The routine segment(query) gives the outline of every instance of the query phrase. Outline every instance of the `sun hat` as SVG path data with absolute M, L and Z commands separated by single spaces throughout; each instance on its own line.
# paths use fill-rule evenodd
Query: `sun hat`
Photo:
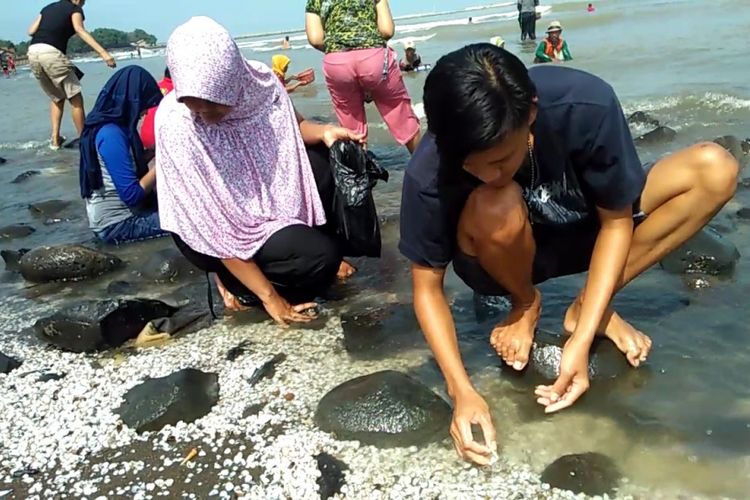
M 407 49 L 415 49 L 416 47 L 416 45 L 414 41 L 412 40 L 408 40 L 404 42 L 404 48 Z
M 558 31 L 563 31 L 562 24 L 558 21 L 552 21 L 549 25 L 546 31 L 548 33 Z
M 490 39 L 490 43 L 491 43 L 499 47 L 504 48 L 506 42 L 505 41 L 501 36 L 495 36 Z

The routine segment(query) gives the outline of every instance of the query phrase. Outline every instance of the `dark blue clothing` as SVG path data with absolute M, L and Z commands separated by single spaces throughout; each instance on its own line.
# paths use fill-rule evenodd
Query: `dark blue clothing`
M 535 235 L 553 233 L 558 237 L 578 232 L 584 226 L 598 227 L 597 207 L 614 210 L 632 206 L 636 213 L 646 176 L 639 159 L 622 108 L 611 86 L 596 76 L 571 68 L 550 65 L 530 68 L 529 74 L 536 87 L 538 95 L 538 114 L 532 130 L 534 134 L 534 156 L 538 167 L 535 184 L 531 186 L 530 161 L 520 170 L 515 179 L 521 185 Z M 440 161 L 433 136 L 427 133 L 412 157 L 404 176 L 401 210 L 401 237 L 399 247 L 402 254 L 416 264 L 438 268 L 446 267 L 457 253 L 456 235 L 459 217 L 468 196 L 481 182 L 464 171 L 459 172 L 457 182 L 439 182 Z
M 85 18 L 82 8 L 74 4 L 68 0 L 60 0 L 45 7 L 40 11 L 41 19 L 39 26 L 29 45 L 38 44 L 47 44 L 59 49 L 64 55 L 67 51 L 68 40 L 76 33 L 72 21 L 72 16 L 77 13 L 81 14 L 82 18 Z
M 103 184 L 102 173 L 96 146 L 98 131 L 107 124 L 118 124 L 126 131 L 130 150 L 134 161 L 136 177 L 139 179 L 149 171 L 144 156 L 144 150 L 138 131 L 138 124 L 142 113 L 150 108 L 157 106 L 162 98 L 162 94 L 154 78 L 143 68 L 134 65 L 123 68 L 114 74 L 101 91 L 93 108 L 86 118 L 85 125 L 80 140 L 80 160 L 79 175 L 81 194 L 83 198 L 90 198 L 93 191 L 101 188 Z
M 126 128 L 115 124 L 107 124 L 100 129 L 96 136 L 96 147 L 121 201 L 131 209 L 137 209 L 144 199 L 146 195 L 136 174 L 136 170 L 131 153 L 129 140 Z
M 158 212 L 152 212 L 146 215 L 135 215 L 95 233 L 98 238 L 105 243 L 116 245 L 155 238 L 165 236 L 168 234 L 160 228 L 160 222 Z

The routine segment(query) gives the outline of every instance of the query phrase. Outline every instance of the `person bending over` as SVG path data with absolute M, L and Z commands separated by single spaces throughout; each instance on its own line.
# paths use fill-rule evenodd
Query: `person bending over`
M 274 55 L 272 58 L 272 69 L 281 82 L 284 86 L 288 93 L 294 92 L 298 87 L 307 85 L 309 82 L 301 80 L 297 74 L 287 77 L 286 75 L 292 60 L 286 55 Z
M 162 100 L 162 94 L 154 78 L 140 66 L 127 66 L 113 75 L 100 93 L 94 106 L 85 123 L 79 146 L 81 154 L 79 176 L 82 196 L 85 200 L 90 227 L 101 241 L 111 244 L 119 244 L 166 235 L 161 229 L 153 191 L 156 183 L 156 172 L 148 167 L 138 129 L 139 119 Z
M 64 141 L 60 135 L 60 128 L 66 99 L 70 102 L 72 109 L 72 118 L 79 137 L 84 127 L 85 113 L 81 86 L 77 70 L 66 56 L 68 41 L 73 35 L 77 35 L 95 51 L 110 68 L 116 67 L 115 59 L 85 30 L 83 7 L 86 0 L 59 0 L 44 7 L 27 32 L 32 37 L 28 50 L 29 64 L 34 75 L 43 90 L 51 98 L 50 111 L 52 134 L 50 146 L 53 150 L 59 149 Z
M 622 108 L 611 86 L 594 75 L 562 66 L 527 67 L 511 53 L 488 43 L 468 46 L 442 57 L 428 76 L 423 96 L 429 129 L 406 169 L 402 193 L 400 250 L 411 262 L 415 313 L 444 376 L 455 407 L 450 432 L 462 458 L 486 464 L 495 446 L 495 431 L 486 401 L 474 389 L 460 357 L 454 321 L 443 290 L 446 268 L 452 261 L 456 274 L 478 294 L 508 296 L 512 307 L 506 318 L 489 335 L 490 343 L 505 363 L 517 371 L 526 367 L 543 300 L 535 284 L 559 276 L 588 271 L 585 285 L 564 316 L 564 329 L 569 335 L 562 354 L 559 377 L 552 385 L 536 387 L 535 394 L 547 413 L 571 406 L 589 387 L 588 367 L 589 349 L 596 334 L 609 338 L 635 368 L 648 358 L 652 341 L 611 309 L 612 298 L 622 288 L 701 229 L 735 193 L 739 165 L 720 145 L 701 143 L 669 155 L 646 170 L 641 166 Z M 471 424 L 481 425 L 487 446 L 472 440 Z
M 322 294 L 335 278 L 348 276 L 355 270 L 342 260 L 341 250 L 330 223 L 334 186 L 327 148 L 339 139 L 360 141 L 363 137 L 345 129 L 311 123 L 297 115 L 288 96 L 269 67 L 257 61 L 246 61 L 228 31 L 208 17 L 195 17 L 176 29 L 167 41 L 167 60 L 176 89 L 165 97 L 156 114 L 156 161 L 159 183 L 158 196 L 163 228 L 171 232 L 179 249 L 197 267 L 216 276 L 227 309 L 236 309 L 260 303 L 278 324 L 310 321 L 304 311 L 315 305 L 309 301 Z M 208 63 L 194 65 L 196 58 Z

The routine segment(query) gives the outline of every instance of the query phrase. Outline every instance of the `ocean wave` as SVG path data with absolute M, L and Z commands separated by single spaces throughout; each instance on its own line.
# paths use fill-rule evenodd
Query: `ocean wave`
M 637 111 L 657 112 L 662 111 L 692 111 L 696 109 L 707 109 L 722 112 L 727 112 L 741 110 L 750 109 L 750 99 L 734 95 L 714 92 L 707 92 L 703 94 L 692 94 L 680 96 L 657 97 L 638 100 L 631 102 L 624 102 L 623 107 L 626 113 L 631 113 Z
M 457 18 L 410 24 L 396 26 L 396 33 L 401 34 L 432 30 L 439 28 L 453 26 L 465 26 L 471 24 L 481 24 L 491 22 L 518 19 L 518 12 L 514 9 L 509 12 L 490 14 L 479 16 L 472 16 L 472 22 L 469 24 L 469 17 L 464 16 Z M 550 12 L 552 8 L 548 6 L 541 6 L 536 9 L 542 16 Z
M 24 150 L 39 149 L 48 147 L 50 141 L 26 141 L 28 142 L 14 143 L 0 143 L 0 150 Z

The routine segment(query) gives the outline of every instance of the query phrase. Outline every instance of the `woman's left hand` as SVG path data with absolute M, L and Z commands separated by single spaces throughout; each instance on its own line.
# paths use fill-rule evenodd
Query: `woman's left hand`
M 360 134 L 345 128 L 332 125 L 326 125 L 322 135 L 322 141 L 329 149 L 338 140 L 348 140 L 360 143 L 366 143 L 366 138 L 364 134 Z

